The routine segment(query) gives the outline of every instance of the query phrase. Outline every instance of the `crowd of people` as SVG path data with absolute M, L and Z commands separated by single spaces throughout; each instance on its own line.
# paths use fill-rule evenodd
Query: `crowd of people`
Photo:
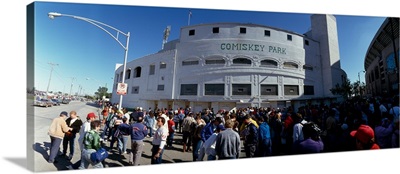
M 284 108 L 262 107 L 233 108 L 232 110 L 220 110 L 216 112 L 211 108 L 207 108 L 199 112 L 193 112 L 190 107 L 186 108 L 169 109 L 165 108 L 144 111 L 140 106 L 130 113 L 125 109 L 119 110 L 114 105 L 105 105 L 98 120 L 94 113 L 89 113 L 84 123 L 77 118 L 75 110 L 68 113 L 63 111 L 58 118 L 54 119 L 49 131 L 51 142 L 51 148 L 48 163 L 54 163 L 62 141 L 63 143 L 62 156 L 72 159 L 74 152 L 74 144 L 76 133 L 80 136 L 78 140 L 81 151 L 81 160 L 69 168 L 87 169 L 90 163 L 94 168 L 101 168 L 105 166 L 100 162 L 95 164 L 91 162 L 90 155 L 109 141 L 109 153 L 126 154 L 129 149 L 129 165 L 135 166 L 140 165 L 145 138 L 152 138 L 151 164 L 161 164 L 164 151 L 176 144 L 182 145 L 182 153 L 188 152 L 192 153 L 193 161 L 236 159 L 240 157 L 241 149 L 245 150 L 245 158 L 288 155 L 374 149 L 399 148 L 399 98 L 395 97 L 382 99 L 372 98 L 346 101 L 341 103 L 333 103 L 329 105 L 308 105 L 295 109 L 291 107 Z M 182 139 L 178 141 L 173 136 L 178 133 L 182 135 Z M 67 156 L 67 149 L 69 144 L 70 150 Z M 131 143 L 131 147 L 127 147 L 128 141 Z

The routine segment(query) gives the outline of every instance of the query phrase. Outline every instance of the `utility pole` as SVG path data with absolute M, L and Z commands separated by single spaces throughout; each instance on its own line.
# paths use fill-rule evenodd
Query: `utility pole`
M 73 81 L 75 80 L 75 77 L 72 77 L 71 84 L 70 91 L 69 95 L 71 100 L 72 94 Z
M 54 67 L 54 66 L 58 66 L 58 64 L 50 63 L 51 62 L 47 63 L 51 66 L 51 68 L 49 80 L 46 92 L 46 95 L 48 95 L 49 88 L 51 80 L 52 74 Z

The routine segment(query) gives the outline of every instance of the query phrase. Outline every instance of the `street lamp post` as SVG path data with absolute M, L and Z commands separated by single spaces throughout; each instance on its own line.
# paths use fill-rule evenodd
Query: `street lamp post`
M 129 44 L 130 32 L 125 33 L 111 26 L 95 20 L 78 16 L 71 15 L 67 14 L 63 14 L 54 12 L 50 12 L 49 11 L 48 16 L 50 19 L 54 19 L 56 17 L 62 17 L 62 16 L 75 18 L 76 19 L 82 20 L 89 23 L 94 25 L 104 31 L 108 34 L 116 41 L 120 44 L 120 45 L 125 51 L 123 66 L 122 83 L 125 83 L 125 78 L 127 59 Z M 125 46 L 120 42 L 118 38 L 119 34 L 126 36 L 126 44 Z M 123 95 L 120 95 L 119 103 L 118 105 L 118 109 L 121 109 L 122 105 L 122 103 Z M 116 35 L 111 34 L 106 28 L 111 29 L 117 32 Z
M 361 85 L 360 76 L 360 72 L 366 73 L 365 72 L 363 69 L 362 71 L 358 72 L 359 84 L 358 88 L 359 86 L 359 92 L 361 96 Z

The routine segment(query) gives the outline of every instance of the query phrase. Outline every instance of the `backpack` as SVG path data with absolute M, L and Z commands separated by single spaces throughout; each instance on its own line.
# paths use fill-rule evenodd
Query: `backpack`
M 108 156 L 108 152 L 103 148 L 99 148 L 97 151 L 90 154 L 90 160 L 94 163 L 96 164 L 97 163 L 101 162 L 107 158 Z

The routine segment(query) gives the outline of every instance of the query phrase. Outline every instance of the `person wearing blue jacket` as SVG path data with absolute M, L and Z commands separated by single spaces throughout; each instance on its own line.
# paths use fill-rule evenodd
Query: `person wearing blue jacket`
M 245 126 L 244 130 L 241 133 L 241 134 L 244 139 L 244 147 L 247 159 L 248 158 L 256 157 L 255 156 L 256 152 L 258 143 L 258 128 L 253 124 L 251 120 L 252 118 L 248 115 L 247 114 L 244 118 L 244 122 L 243 123 Z
M 264 117 L 259 117 L 258 119 L 259 123 L 258 138 L 258 143 L 259 141 L 258 148 L 258 152 L 260 157 L 271 156 L 272 154 L 272 144 L 270 128 L 268 124 L 264 119 Z
M 147 126 L 143 124 L 143 117 L 141 117 L 139 116 L 136 123 L 131 124 L 130 128 L 131 144 L 131 150 L 130 155 L 129 164 L 134 166 L 138 166 L 140 162 L 140 160 L 144 146 L 144 144 L 143 139 L 147 136 L 148 132 L 148 130 Z
M 220 117 L 217 117 L 217 118 L 210 122 L 202 129 L 201 134 L 201 139 L 203 143 L 214 133 L 218 126 L 219 125 L 220 125 L 222 121 Z

